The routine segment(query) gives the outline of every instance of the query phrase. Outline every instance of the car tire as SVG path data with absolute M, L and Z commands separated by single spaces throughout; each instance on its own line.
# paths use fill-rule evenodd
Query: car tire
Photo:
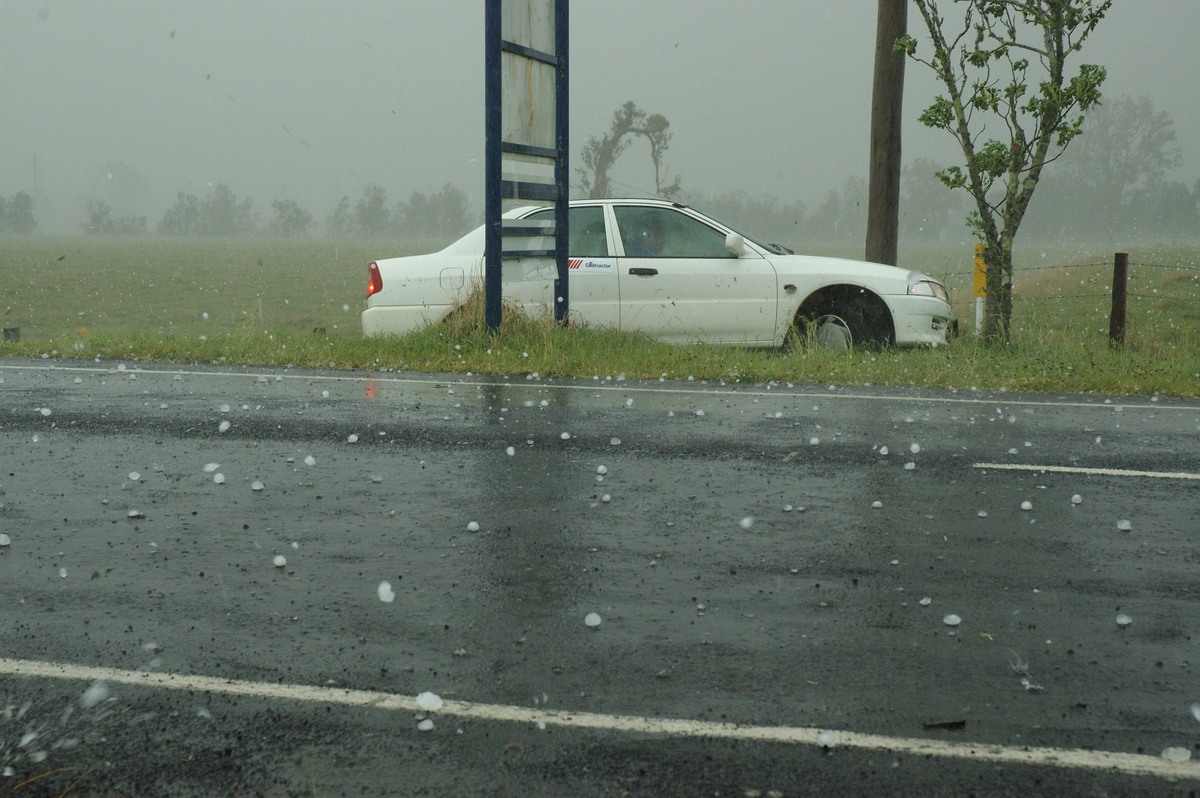
M 878 345 L 871 335 L 860 310 L 848 303 L 839 300 L 831 302 L 801 321 L 800 330 L 813 346 L 832 351 L 848 351 L 855 348 L 869 347 Z

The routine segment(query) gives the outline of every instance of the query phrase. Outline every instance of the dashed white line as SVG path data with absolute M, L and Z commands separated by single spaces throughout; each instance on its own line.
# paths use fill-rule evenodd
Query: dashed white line
M 1139 477 L 1190 480 L 1200 480 L 1200 473 L 1182 472 L 1165 472 L 1104 468 L 1094 468 L 1029 464 L 975 463 L 973 467 L 979 469 L 1028 471 L 1062 473 L 1124 477 Z
M 1148 755 L 1090 750 L 1010 746 L 897 737 L 805 727 L 756 726 L 693 720 L 550 710 L 447 700 L 436 714 L 498 722 L 509 722 L 680 737 L 719 738 L 796 745 L 824 745 L 831 738 L 817 736 L 831 733 L 834 746 L 1001 763 L 1106 771 L 1170 779 L 1200 780 L 1200 764 L 1188 762 L 1179 763 Z M 143 687 L 340 705 L 393 711 L 420 712 L 415 696 L 330 687 L 256 682 L 168 673 L 156 673 L 40 661 L 0 658 L 0 675 L 107 682 Z

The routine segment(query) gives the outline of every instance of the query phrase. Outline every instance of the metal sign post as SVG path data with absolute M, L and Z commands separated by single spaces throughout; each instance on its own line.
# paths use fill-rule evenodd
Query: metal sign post
M 566 324 L 569 309 L 568 226 L 568 0 L 486 0 L 485 33 L 486 110 L 485 189 L 485 316 L 488 329 L 498 331 L 502 321 L 502 280 L 520 279 L 554 270 L 554 312 L 556 321 Z M 554 222 L 502 219 L 505 208 L 531 202 L 555 206 Z M 513 274 L 504 274 L 504 263 L 514 264 Z

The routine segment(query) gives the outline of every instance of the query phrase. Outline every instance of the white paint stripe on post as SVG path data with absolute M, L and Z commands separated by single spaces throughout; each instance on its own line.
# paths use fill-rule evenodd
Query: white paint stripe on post
M 669 736 L 730 739 L 796 745 L 821 745 L 817 737 L 824 732 L 833 735 L 834 746 L 1001 763 L 1108 771 L 1168 779 L 1200 780 L 1200 764 L 1190 762 L 1178 763 L 1147 755 L 1076 749 L 1039 748 L 895 737 L 807 727 L 751 726 L 705 721 L 535 709 L 447 700 L 435 714 L 498 722 L 509 722 Z M 151 688 L 332 704 L 394 711 L 421 712 L 414 696 L 332 687 L 268 683 L 179 674 L 143 672 L 62 663 L 0 658 L 0 675 L 106 682 Z
M 1105 468 L 1095 468 L 1026 464 L 975 463 L 972 467 L 980 469 L 1027 471 L 1082 474 L 1091 475 L 1125 477 L 1141 477 L 1188 480 L 1200 480 L 1200 473 L 1182 472 L 1162 472 Z

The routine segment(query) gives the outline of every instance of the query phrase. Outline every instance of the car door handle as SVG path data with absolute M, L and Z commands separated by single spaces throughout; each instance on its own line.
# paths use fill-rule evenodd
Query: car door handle
M 643 276 L 653 276 L 658 274 L 658 270 L 654 268 L 642 267 L 631 267 L 629 270 L 629 274 Z

